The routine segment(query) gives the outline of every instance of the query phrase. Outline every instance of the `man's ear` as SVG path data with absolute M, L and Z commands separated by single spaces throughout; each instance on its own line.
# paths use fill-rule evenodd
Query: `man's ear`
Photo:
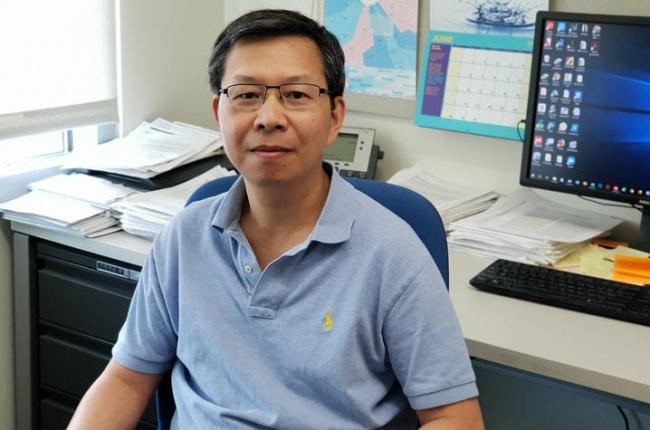
M 215 120 L 219 126 L 219 115 L 218 111 L 219 103 L 219 96 L 217 95 L 213 95 L 212 102 L 212 107 L 213 113 Z
M 334 107 L 331 111 L 331 120 L 329 133 L 328 138 L 328 145 L 334 142 L 344 121 L 346 108 L 344 100 L 342 96 L 337 96 L 334 100 Z

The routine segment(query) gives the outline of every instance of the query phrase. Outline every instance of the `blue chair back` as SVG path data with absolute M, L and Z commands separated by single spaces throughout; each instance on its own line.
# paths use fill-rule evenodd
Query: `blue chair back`
M 404 187 L 377 181 L 353 178 L 345 178 L 357 189 L 381 204 L 408 223 L 424 244 L 438 267 L 448 288 L 449 281 L 448 255 L 446 235 L 443 223 L 438 212 L 430 202 L 419 194 Z M 156 398 L 158 425 L 158 430 L 166 430 L 170 428 L 170 424 L 175 410 L 175 405 L 172 392 L 170 375 L 166 373 L 156 392 Z M 229 176 L 210 181 L 197 189 L 188 199 L 187 204 L 220 194 L 229 190 L 238 176 Z

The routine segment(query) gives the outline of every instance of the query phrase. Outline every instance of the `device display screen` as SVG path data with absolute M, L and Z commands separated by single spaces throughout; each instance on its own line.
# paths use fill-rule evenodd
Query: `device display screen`
M 578 19 L 547 19 L 542 24 L 542 38 L 538 40 L 539 68 L 530 97 L 535 99 L 534 116 L 528 126 L 534 128 L 531 137 L 527 174 L 528 179 L 540 184 L 546 183 L 574 193 L 593 191 L 602 195 L 650 198 L 650 66 L 650 21 L 645 25 L 605 22 L 583 22 Z
M 324 150 L 324 159 L 333 161 L 346 162 L 353 162 L 357 145 L 358 135 L 346 133 L 339 133 L 334 142 Z

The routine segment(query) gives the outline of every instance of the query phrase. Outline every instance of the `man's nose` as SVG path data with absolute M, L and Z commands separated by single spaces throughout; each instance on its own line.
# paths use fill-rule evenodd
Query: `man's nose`
M 286 113 L 286 109 L 282 102 L 280 94 L 278 89 L 268 89 L 264 102 L 257 111 L 257 113 L 254 126 L 259 130 L 263 130 L 282 129 L 286 128 L 287 122 Z

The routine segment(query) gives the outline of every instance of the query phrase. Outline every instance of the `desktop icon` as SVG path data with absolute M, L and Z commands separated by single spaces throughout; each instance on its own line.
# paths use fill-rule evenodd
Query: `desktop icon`
M 560 38 L 556 40 L 555 45 L 554 45 L 556 50 L 560 50 L 564 48 L 564 39 L 562 38 Z
M 537 151 L 536 151 L 534 152 L 533 153 L 533 158 L 532 156 L 533 161 L 540 161 L 541 157 L 541 152 Z
M 550 137 L 546 139 L 545 144 L 544 143 L 545 150 L 552 151 L 554 147 L 555 143 L 555 139 L 552 137 Z
M 553 61 L 553 66 L 561 66 L 563 61 L 563 60 L 560 56 Z
M 627 192 L 627 187 L 622 187 L 621 186 L 620 191 L 624 193 Z
M 535 135 L 534 140 L 534 146 L 541 147 L 543 142 L 543 136 L 539 135 Z
M 570 133 L 574 133 L 575 134 L 579 133 L 579 124 L 577 123 L 572 123 L 570 127 Z
M 552 76 L 552 81 L 555 82 L 559 82 L 561 78 L 561 74 L 558 72 L 554 72 Z
M 546 126 L 546 130 L 549 132 L 553 132 L 555 131 L 556 123 L 553 121 L 549 121 Z
M 552 182 L 557 182 L 557 178 L 558 177 L 554 176 L 551 178 Z
M 576 90 L 574 93 L 573 101 L 578 102 L 582 100 L 582 96 L 583 94 L 582 90 Z
M 577 74 L 576 77 L 575 82 L 578 84 L 582 84 L 583 82 L 583 74 Z
M 557 106 L 554 104 L 553 104 L 549 106 L 548 114 L 555 114 L 557 110 Z
M 613 191 L 615 192 L 619 192 L 619 186 L 617 185 L 613 185 L 612 188 Z
M 630 188 L 630 194 L 634 194 L 635 193 L 635 189 L 634 188 Z
M 539 103 L 538 106 L 538 113 L 540 113 L 542 114 L 546 112 L 546 103 Z
M 580 107 L 574 107 L 573 110 L 573 116 L 575 117 L 579 117 L 581 115 L 581 111 Z
M 543 61 L 546 65 L 547 64 L 550 62 L 550 56 L 549 54 L 545 54 L 543 57 Z
M 575 166 L 576 160 L 575 156 L 568 156 L 566 162 L 566 166 L 570 168 L 572 168 Z M 583 182 L 583 185 L 586 185 L 586 182 Z
M 605 190 L 610 191 L 611 189 L 611 185 L 609 184 L 605 184 Z
M 564 89 L 562 95 L 562 97 L 566 99 L 570 98 L 570 91 L 568 89 Z
M 574 41 L 570 39 L 567 39 L 566 42 L 565 46 L 566 50 L 570 51 L 574 51 L 575 50 L 574 45 Z
M 557 89 L 553 89 L 550 94 L 550 97 L 553 98 L 557 98 L 559 95 L 559 91 Z
M 552 160 L 552 155 L 553 154 L 548 153 L 544 154 L 544 160 L 545 162 L 550 163 Z
M 567 24 L 567 22 L 562 21 L 558 21 L 557 24 L 557 32 L 566 32 Z
M 544 40 L 544 48 L 551 48 L 552 46 L 552 37 L 546 37 Z
M 556 143 L 557 150 L 558 149 L 563 150 L 565 147 L 565 139 L 558 139 Z
M 554 29 L 555 25 L 555 21 L 551 20 L 547 20 L 549 21 L 546 21 L 545 28 L 546 31 L 551 31 Z
M 571 34 L 576 34 L 578 30 L 578 23 L 570 23 L 568 28 L 568 32 Z
M 545 124 L 543 120 L 539 120 L 536 122 L 535 129 L 536 130 L 538 130 L 543 131 L 545 128 Z
M 579 43 L 579 50 L 583 50 L 583 51 L 587 49 L 587 41 L 585 40 L 581 40 Z
M 563 121 L 559 123 L 558 128 L 558 132 L 562 132 L 562 133 L 566 132 L 567 128 L 568 128 L 568 124 L 565 122 Z
M 589 32 L 589 25 L 587 24 L 582 24 L 581 26 L 581 30 L 580 32 L 584 34 Z
M 571 140 L 568 145 L 569 149 L 573 150 L 577 150 L 577 146 L 578 144 L 577 140 Z
M 567 184 L 569 185 L 573 185 L 573 180 L 569 178 L 568 180 L 567 178 Z
M 571 55 L 567 55 L 569 56 L 566 56 L 564 62 L 564 66 L 569 67 L 573 67 L 575 64 L 575 57 Z
M 577 66 L 580 67 L 585 67 L 586 61 L 584 57 L 579 57 L 578 59 Z
M 601 190 L 604 188 L 604 184 L 602 183 L 597 183 L 597 188 Z
M 569 72 L 566 72 L 564 75 L 564 82 L 565 84 L 569 84 L 572 82 L 573 78 L 573 74 Z
M 549 73 L 542 73 L 540 76 L 540 81 L 541 83 L 545 83 L 549 78 L 550 77 Z
M 583 187 L 587 187 L 588 186 L 588 182 L 586 181 L 582 181 L 582 185 Z M 570 168 L 572 166 L 569 166 L 569 160 L 567 160 L 567 164 Z
M 569 112 L 569 107 L 567 106 L 562 106 L 560 109 L 560 115 L 564 115 L 568 116 Z
M 600 48 L 600 44 L 599 41 L 595 40 L 591 42 L 590 49 L 590 53 L 593 54 L 597 54 Z
M 539 93 L 540 97 L 546 97 L 547 95 L 547 91 L 548 91 L 547 87 L 540 87 Z
M 556 164 L 558 165 L 562 165 L 563 161 L 563 156 L 561 155 L 557 155 L 556 158 Z
M 599 36 L 601 31 L 601 25 L 597 24 L 594 24 L 592 31 L 592 36 L 595 37 Z

